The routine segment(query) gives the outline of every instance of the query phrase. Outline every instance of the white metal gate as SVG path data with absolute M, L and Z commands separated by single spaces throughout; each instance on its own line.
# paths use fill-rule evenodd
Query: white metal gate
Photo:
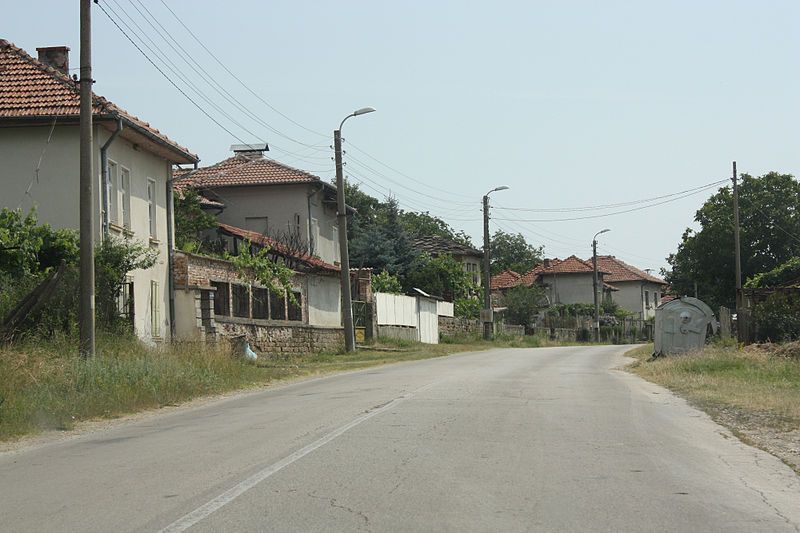
M 418 329 L 421 343 L 438 344 L 439 339 L 438 324 L 437 301 L 432 299 L 417 297 L 418 305 L 418 312 L 419 320 Z

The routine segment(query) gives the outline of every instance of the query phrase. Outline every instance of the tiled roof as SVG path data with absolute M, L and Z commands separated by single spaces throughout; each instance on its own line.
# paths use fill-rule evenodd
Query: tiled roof
M 40 62 L 8 41 L 0 39 L 0 121 L 5 120 L 37 119 L 48 120 L 56 117 L 75 120 L 79 117 L 80 97 L 79 84 L 64 73 Z M 171 156 L 166 158 L 175 162 L 189 163 L 199 161 L 198 157 L 186 148 L 174 142 L 149 124 L 127 112 L 104 98 L 93 93 L 93 116 L 113 120 L 121 119 L 127 127 L 123 131 L 123 137 L 130 136 L 137 140 L 154 143 L 167 148 Z
M 412 246 L 417 250 L 421 252 L 426 252 L 432 255 L 444 254 L 461 255 L 469 255 L 479 257 L 483 257 L 483 252 L 474 248 L 459 243 L 447 238 L 436 235 L 426 235 L 417 237 L 412 240 Z
M 604 280 L 612 283 L 627 281 L 647 281 L 658 284 L 667 285 L 665 281 L 649 274 L 630 265 L 613 256 L 605 256 L 597 255 L 598 269 L 602 269 L 610 273 L 604 277 Z
M 512 270 L 507 270 L 493 277 L 491 277 L 490 284 L 492 290 L 499 290 L 513 287 L 519 284 L 522 276 L 518 273 Z
M 267 158 L 238 154 L 211 166 L 185 172 L 181 172 L 176 181 L 176 185 L 183 186 L 190 185 L 205 189 L 220 187 L 251 185 L 263 185 L 297 183 L 312 183 L 321 182 L 320 178 L 307 172 L 297 169 Z
M 226 224 L 218 223 L 219 228 L 226 234 L 248 240 L 252 243 L 270 247 L 277 254 L 295 259 L 315 269 L 333 272 L 340 272 L 340 268 L 311 255 L 294 253 L 288 250 L 280 243 L 260 233 L 240 228 Z

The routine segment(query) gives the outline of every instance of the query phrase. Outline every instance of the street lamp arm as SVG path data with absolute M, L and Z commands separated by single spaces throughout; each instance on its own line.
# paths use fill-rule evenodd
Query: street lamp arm
M 363 114 L 370 113 L 376 111 L 373 107 L 366 107 L 357 110 L 350 114 L 345 117 L 341 122 L 338 130 L 341 131 L 342 128 L 345 121 L 352 117 L 354 117 Z

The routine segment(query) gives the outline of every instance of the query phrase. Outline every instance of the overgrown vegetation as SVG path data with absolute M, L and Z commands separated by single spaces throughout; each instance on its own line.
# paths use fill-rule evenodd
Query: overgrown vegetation
M 205 211 L 201 206 L 201 196 L 194 187 L 187 187 L 174 194 L 175 242 L 177 248 L 184 251 L 194 253 L 209 252 L 218 248 L 202 238 L 202 234 L 206 231 L 217 227 L 217 222 L 215 216 Z
M 34 211 L 24 215 L 18 210 L 3 209 L 0 213 L 0 317 L 5 317 L 21 300 L 30 291 L 63 262 L 66 269 L 62 279 L 51 294 L 47 305 L 35 316 L 30 316 L 20 333 L 48 337 L 58 334 L 75 334 L 77 327 L 78 303 L 78 236 L 73 230 L 55 230 L 46 224 L 38 225 Z M 142 243 L 116 238 L 109 238 L 98 244 L 95 253 L 96 315 L 98 328 L 119 332 L 128 325 L 119 314 L 117 297 L 128 275 L 133 271 L 153 267 L 158 253 Z
M 263 287 L 276 294 L 282 295 L 285 293 L 293 303 L 297 303 L 292 288 L 292 281 L 294 273 L 290 268 L 283 264 L 270 258 L 270 247 L 254 247 L 249 241 L 245 241 L 238 255 L 231 255 L 226 253 L 224 257 L 233 264 L 240 278 L 256 281 Z
M 508 290 L 504 296 L 504 302 L 507 308 L 506 317 L 511 323 L 526 326 L 532 325 L 539 310 L 546 305 L 547 301 L 545 297 L 544 289 L 538 286 L 521 284 Z
M 777 292 L 767 297 L 764 301 L 756 304 L 753 310 L 753 321 L 756 327 L 756 338 L 761 341 L 770 342 L 786 342 L 800 339 L 800 295 L 794 294 L 785 294 L 781 292 Z

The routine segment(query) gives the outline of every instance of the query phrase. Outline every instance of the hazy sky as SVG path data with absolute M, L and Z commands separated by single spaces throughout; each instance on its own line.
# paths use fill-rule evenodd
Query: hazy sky
M 503 184 L 512 189 L 493 194 L 492 228 L 523 233 L 532 244 L 544 245 L 548 257 L 589 256 L 592 235 L 605 227 L 613 231 L 600 237 L 599 253 L 611 253 L 641 268 L 661 268 L 710 190 L 651 208 L 606 217 L 557 222 L 537 220 L 592 216 L 647 204 L 630 204 L 603 211 L 544 211 L 540 210 L 628 203 L 678 192 L 730 177 L 733 159 L 741 171 L 758 175 L 774 170 L 800 175 L 800 2 L 795 0 L 470 2 L 462 1 L 344 1 L 340 2 L 163 0 L 246 87 L 237 81 L 199 45 L 159 0 L 107 0 L 100 3 L 144 38 L 151 48 L 164 53 L 221 112 L 184 84 L 179 73 L 170 77 L 231 133 L 213 123 L 162 77 L 95 5 L 92 13 L 95 90 L 199 154 L 205 166 L 227 157 L 230 144 L 260 140 L 270 143 L 272 158 L 329 179 L 334 177 L 330 136 L 343 117 L 356 108 L 373 105 L 379 112 L 351 119 L 344 126 L 346 173 L 374 197 L 392 193 L 404 209 L 427 210 L 465 231 L 481 246 L 480 198 L 490 189 Z M 78 1 L 10 2 L 4 11 L 0 35 L 35 55 L 35 47 L 67 44 L 72 48 L 71 67 L 78 68 Z M 174 51 L 153 29 L 175 38 Z M 159 22 L 149 26 L 144 5 Z M 541 211 L 502 210 L 504 206 Z M 158 55 L 142 47 L 161 66 Z M 229 92 L 235 104 L 220 95 Z

